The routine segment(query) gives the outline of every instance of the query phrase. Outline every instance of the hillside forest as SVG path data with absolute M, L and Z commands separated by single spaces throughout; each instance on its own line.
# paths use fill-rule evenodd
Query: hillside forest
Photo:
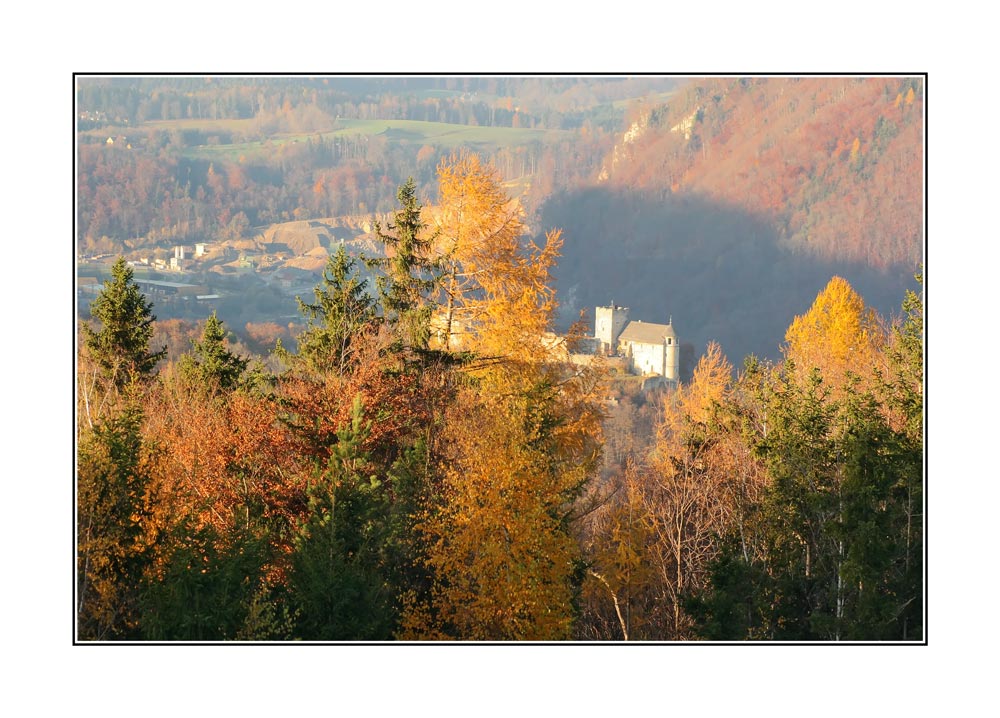
M 732 355 L 777 358 L 787 321 L 834 276 L 844 277 L 884 317 L 894 313 L 922 260 L 924 89 L 921 77 L 355 77 L 219 77 L 81 77 L 76 80 L 77 246 L 81 276 L 104 281 L 116 256 L 126 256 L 140 279 L 179 281 L 170 269 L 153 268 L 181 245 L 210 242 L 220 253 L 216 265 L 187 268 L 180 277 L 219 297 L 210 305 L 157 302 L 163 332 L 180 336 L 215 310 L 244 348 L 266 353 L 279 337 L 290 347 L 303 325 L 293 299 L 321 279 L 324 258 L 303 257 L 294 243 L 287 256 L 275 255 L 274 233 L 323 222 L 338 238 L 377 248 L 371 220 L 389 221 L 400 182 L 411 176 L 422 203 L 438 204 L 436 166 L 455 150 L 471 150 L 498 170 L 504 189 L 524 207 L 526 234 L 539 244 L 549 227 L 563 227 L 566 243 L 552 277 L 561 301 L 555 324 L 564 333 L 582 312 L 615 300 L 630 306 L 633 316 L 664 322 L 671 315 L 694 357 L 715 340 Z M 271 268 L 310 274 L 287 293 L 278 289 Z
M 920 101 L 898 78 L 875 84 L 872 113 L 892 114 L 894 130 L 836 120 L 823 113 L 834 99 L 817 95 L 813 109 L 782 98 L 779 86 L 722 80 L 690 96 L 704 106 L 684 130 L 634 142 L 667 143 L 629 157 L 620 149 L 605 178 L 532 208 L 509 181 L 496 158 L 456 148 L 433 163 L 433 173 L 393 182 L 392 202 L 370 219 L 373 251 L 329 253 L 312 293 L 297 299 L 300 330 L 261 341 L 253 352 L 217 312 L 196 321 L 197 334 L 166 346 L 155 304 L 138 289 L 126 242 L 157 232 L 194 232 L 201 201 L 213 207 L 212 226 L 221 228 L 263 174 L 232 179 L 241 162 L 211 163 L 218 191 L 195 182 L 178 193 L 169 134 L 158 160 L 127 153 L 97 160 L 98 146 L 80 145 L 80 242 L 106 242 L 115 257 L 99 292 L 78 322 L 75 637 L 81 641 L 924 641 L 923 291 L 918 269 L 920 219 L 895 197 L 868 189 L 885 184 L 883 165 L 902 162 L 892 143 L 914 131 L 906 114 Z M 765 294 L 766 310 L 784 325 L 770 356 L 739 353 L 735 365 L 717 340 L 698 347 L 688 376 L 677 385 L 640 392 L 597 359 L 585 366 L 568 361 L 575 344 L 592 331 L 586 322 L 561 319 L 562 284 L 574 266 L 582 266 L 576 224 L 538 224 L 591 197 L 590 213 L 604 203 L 662 202 L 659 217 L 712 223 L 713 207 L 733 208 L 719 222 L 758 229 L 787 269 L 858 260 L 878 276 L 907 264 L 911 277 L 890 311 L 878 311 L 845 276 L 830 272 L 801 305 L 783 311 L 791 295 Z M 782 151 L 762 147 L 752 161 L 726 143 L 735 135 L 731 122 L 753 125 L 752 103 L 836 124 L 857 146 Z M 255 103 L 233 88 L 232 103 L 199 104 L 195 89 L 145 105 L 125 87 L 100 87 L 121 104 L 121 118 L 235 112 L 249 101 L 254 123 L 309 121 L 306 111 Z M 750 271 L 758 255 L 735 239 L 707 238 L 703 248 Z M 289 158 L 281 180 L 268 180 L 279 194 L 295 188 L 283 180 L 302 172 L 314 186 L 320 170 Z M 846 224 L 836 188 L 864 189 L 864 207 Z M 163 201 L 125 203 L 104 170 Z M 711 160 L 756 168 L 738 181 L 711 179 Z M 624 254 L 637 258 L 651 235 L 640 229 L 619 231 Z M 763 196 L 773 175 L 789 178 L 783 195 Z M 641 102 L 625 120 L 657 124 Z M 863 241 L 898 247 L 873 261 Z M 851 233 L 872 218 L 871 240 L 856 240 Z M 650 168 L 646 162 L 676 153 L 678 164 Z M 519 122 L 556 122 L 555 116 L 522 117 Z M 129 206 L 166 214 L 130 215 Z M 753 222 L 738 219 L 754 205 Z

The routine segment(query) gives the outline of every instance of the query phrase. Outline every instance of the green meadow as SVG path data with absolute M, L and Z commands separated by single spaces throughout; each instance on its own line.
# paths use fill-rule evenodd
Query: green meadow
M 230 144 L 202 145 L 188 148 L 184 154 L 195 158 L 236 160 L 242 157 L 247 158 L 268 153 L 281 146 L 321 139 L 328 141 L 337 137 L 384 137 L 389 143 L 423 145 L 450 148 L 465 146 L 476 147 L 509 147 L 554 142 L 570 137 L 572 131 L 499 127 L 487 127 L 412 120 L 376 120 L 342 119 L 337 121 L 337 127 L 329 131 L 291 134 L 276 134 L 264 140 Z M 206 121 L 190 121 L 174 123 L 155 123 L 162 128 L 175 123 L 179 129 L 196 129 L 205 133 L 224 129 L 237 130 L 236 122 L 252 122 L 252 120 L 240 121 L 228 121 L 228 126 Z M 241 130 L 249 129 L 244 125 Z

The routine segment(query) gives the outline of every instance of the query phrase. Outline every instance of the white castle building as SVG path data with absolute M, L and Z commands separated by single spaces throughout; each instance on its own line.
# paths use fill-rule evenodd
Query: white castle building
M 637 320 L 629 321 L 629 309 L 612 304 L 607 307 L 596 307 L 595 322 L 595 337 L 600 352 L 604 354 L 617 354 L 626 358 L 628 371 L 635 374 L 663 376 L 667 380 L 675 381 L 679 380 L 679 342 L 672 326 L 672 318 L 665 324 L 648 323 Z

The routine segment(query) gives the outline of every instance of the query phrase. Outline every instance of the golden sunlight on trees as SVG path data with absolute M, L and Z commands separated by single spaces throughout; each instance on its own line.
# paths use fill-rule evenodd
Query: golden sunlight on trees
M 866 307 L 863 300 L 843 278 L 833 277 L 825 288 L 820 292 L 812 306 L 804 315 L 796 316 L 786 333 L 785 358 L 794 364 L 799 374 L 804 380 L 813 369 L 820 369 L 827 387 L 844 387 L 849 373 L 859 377 L 871 377 L 871 370 L 879 363 L 879 356 L 884 343 L 884 333 L 874 311 Z
M 644 520 L 652 540 L 648 557 L 659 573 L 661 594 L 669 610 L 666 629 L 672 638 L 681 639 L 691 637 L 691 623 L 682 608 L 685 595 L 706 582 L 708 562 L 715 556 L 717 549 L 715 537 L 725 522 L 728 506 L 727 484 L 732 478 L 725 455 L 723 437 L 713 418 L 730 392 L 731 368 L 717 344 L 710 343 L 707 354 L 698 362 L 691 384 L 681 388 L 665 402 L 649 473 L 643 487 Z
M 691 383 L 668 393 L 663 400 L 652 453 L 643 460 L 628 463 L 614 485 L 611 502 L 595 513 L 584 541 L 592 579 L 584 587 L 583 636 L 602 638 L 689 640 L 698 636 L 698 625 L 686 606 L 689 599 L 709 586 L 712 564 L 721 551 L 719 537 L 730 531 L 748 540 L 740 521 L 746 506 L 757 499 L 765 479 L 758 463 L 742 439 L 740 422 L 731 421 L 732 406 L 739 401 L 730 366 L 717 344 L 712 343 L 698 364 Z
M 692 424 L 704 426 L 711 420 L 714 409 L 721 405 L 728 395 L 732 372 L 732 367 L 722 352 L 721 346 L 715 342 L 709 342 L 706 353 L 699 361 L 694 371 L 691 383 L 678 392 L 677 401 L 681 412 Z
M 561 233 L 557 230 L 547 233 L 545 247 L 521 243 L 525 229 L 521 207 L 502 190 L 496 168 L 482 165 L 477 155 L 455 155 L 439 164 L 440 204 L 436 220 L 438 247 L 444 266 L 443 289 L 445 297 L 443 311 L 438 323 L 441 344 L 475 352 L 485 357 L 530 356 L 531 361 L 540 361 L 550 350 L 543 343 L 544 333 L 550 330 L 555 301 L 550 272 L 556 261 L 561 245 Z
M 530 398 L 504 400 L 470 391 L 460 395 L 455 414 L 448 416 L 442 482 L 442 505 L 417 526 L 432 541 L 427 563 L 436 579 L 428 608 L 412 611 L 405 624 L 409 636 L 421 638 L 457 638 L 471 640 L 548 640 L 569 638 L 572 617 L 570 609 L 573 541 L 561 525 L 564 506 L 581 476 L 551 472 L 548 465 L 557 446 L 544 424 L 549 417 L 536 415 Z
M 411 596 L 404 620 L 403 637 L 509 640 L 548 640 L 570 638 L 572 581 L 578 551 L 570 530 L 574 503 L 598 464 L 599 414 L 594 398 L 595 385 L 579 377 L 565 377 L 562 386 L 556 386 L 539 366 L 533 386 L 518 386 L 495 380 L 461 388 L 445 418 L 441 441 L 440 494 L 416 526 L 428 547 L 426 563 L 434 578 L 430 596 L 423 601 Z
M 443 208 L 438 221 L 446 258 L 450 263 L 445 282 L 449 312 L 459 311 L 470 329 L 462 346 L 474 352 L 438 434 L 440 494 L 431 502 L 416 525 L 427 548 L 425 563 L 432 576 L 430 595 L 406 597 L 402 638 L 517 639 L 550 640 L 571 637 L 573 580 L 578 551 L 570 529 L 574 502 L 597 466 L 601 415 L 595 399 L 600 379 L 592 372 L 563 365 L 545 339 L 552 325 L 555 302 L 548 273 L 558 254 L 559 232 L 550 232 L 545 248 L 520 245 L 520 216 L 499 188 L 495 172 L 480 165 L 477 157 L 466 157 L 441 166 Z
M 772 367 L 749 360 L 724 417 L 742 430 L 742 444 L 754 455 L 764 479 L 756 492 L 749 492 L 732 505 L 732 513 L 722 531 L 704 590 L 693 595 L 687 605 L 701 637 L 799 640 L 919 640 L 923 633 L 922 399 L 920 395 L 923 341 L 922 304 L 919 295 L 908 291 L 903 307 L 906 314 L 887 344 L 876 316 L 842 279 L 834 278 L 805 315 L 797 318 L 788 331 L 787 362 Z

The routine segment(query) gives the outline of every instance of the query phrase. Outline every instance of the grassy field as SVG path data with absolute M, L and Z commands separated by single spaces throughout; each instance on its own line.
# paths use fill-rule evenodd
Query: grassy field
M 208 135 L 215 133 L 240 133 L 245 134 L 255 129 L 257 120 L 251 119 L 222 119 L 218 120 L 204 119 L 164 120 L 148 121 L 134 127 L 116 125 L 87 130 L 79 133 L 84 136 L 100 137 L 113 136 L 119 134 L 146 134 L 158 130 L 169 132 L 175 130 L 179 131 L 192 130 L 198 131 Z
M 279 146 L 299 141 L 299 136 L 276 136 L 266 140 L 232 144 L 204 145 L 189 147 L 184 150 L 183 154 L 190 158 L 199 159 L 216 160 L 220 159 L 234 162 L 244 160 L 267 157 Z M 310 135 L 301 135 L 302 142 Z
M 450 148 L 464 146 L 485 148 L 522 146 L 538 142 L 545 143 L 554 142 L 571 137 L 573 131 L 498 127 L 487 127 L 414 120 L 378 120 L 338 119 L 335 126 L 326 131 L 290 134 L 275 134 L 263 140 L 229 144 L 209 144 L 190 147 L 185 150 L 186 156 L 199 159 L 236 161 L 256 158 L 271 154 L 279 147 L 322 137 L 325 141 L 335 137 L 356 136 L 383 137 L 391 143 L 422 145 Z M 94 136 L 144 134 L 156 131 L 196 131 L 206 136 L 216 134 L 253 135 L 258 128 L 256 118 L 244 119 L 193 119 L 146 122 L 136 127 L 107 127 L 86 131 L 80 134 Z M 461 94 L 453 91 L 435 90 L 423 94 L 443 96 Z M 653 96 L 654 101 L 666 101 L 672 93 L 666 92 Z M 613 107 L 620 108 L 635 99 L 614 102 Z
M 404 120 L 370 120 L 340 119 L 336 129 L 330 131 L 294 134 L 276 134 L 266 140 L 234 144 L 205 145 L 188 148 L 186 154 L 191 157 L 235 160 L 242 156 L 247 158 L 267 152 L 286 144 L 315 140 L 320 137 L 327 141 L 336 137 L 357 136 L 381 136 L 392 143 L 435 146 L 450 148 L 462 146 L 481 146 L 504 147 L 527 145 L 536 142 L 553 142 L 570 137 L 573 132 L 563 130 L 519 129 L 500 127 L 481 127 L 435 122 Z M 185 129 L 209 130 L 210 123 L 192 121 Z M 155 123 L 164 126 L 182 124 L 178 123 Z M 253 122 L 247 120 L 231 122 Z
M 258 120 L 254 118 L 244 119 L 221 119 L 217 120 L 203 119 L 169 120 L 147 121 L 140 126 L 144 130 L 163 130 L 167 131 L 174 130 L 195 130 L 209 135 L 214 132 L 223 133 L 227 132 L 244 134 L 252 132 L 257 128 Z
M 572 135 L 572 131 L 474 126 L 424 121 L 402 120 L 340 120 L 343 127 L 325 136 L 338 135 L 384 135 L 392 141 L 450 146 L 485 144 L 499 146 L 514 146 L 540 142 L 557 141 Z

